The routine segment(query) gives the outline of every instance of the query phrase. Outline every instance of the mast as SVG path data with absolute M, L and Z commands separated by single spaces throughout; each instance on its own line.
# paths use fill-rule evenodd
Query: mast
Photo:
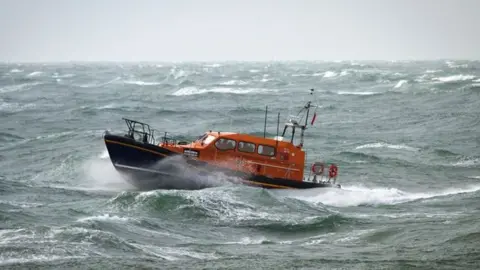
M 297 117 L 303 112 L 306 111 L 306 115 L 304 125 L 301 125 L 297 120 L 293 119 L 289 119 L 289 121 L 285 124 L 284 129 L 282 135 L 283 138 L 289 126 L 290 127 L 292 128 L 291 138 L 291 142 L 292 144 L 294 140 L 295 132 L 296 128 L 300 128 L 301 132 L 300 133 L 300 143 L 297 147 L 303 147 L 304 141 L 304 135 L 305 131 L 307 128 L 310 109 L 317 106 L 313 105 L 311 101 L 308 101 L 302 109 L 298 112 Z M 314 96 L 313 95 L 313 93 L 314 89 L 310 89 L 310 95 Z
M 265 114 L 264 127 L 264 139 L 266 136 L 266 127 L 267 117 L 268 105 L 267 105 L 265 110 Z
M 306 112 L 305 123 L 301 128 L 301 132 L 300 147 L 303 147 L 304 141 L 304 135 L 306 128 L 307 130 L 307 125 L 308 121 L 309 113 L 311 106 L 311 101 L 308 101 L 304 108 L 306 109 Z M 313 96 L 313 94 L 314 88 L 310 89 L 310 95 Z

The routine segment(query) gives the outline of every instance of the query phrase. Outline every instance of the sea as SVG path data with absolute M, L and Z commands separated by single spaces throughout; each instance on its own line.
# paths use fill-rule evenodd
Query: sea
M 208 62 L 126 62 L 0 63 L 0 269 L 479 269 L 480 263 L 480 61 L 454 60 L 431 61 L 340 61 Z M 317 105 L 314 125 L 309 122 L 305 132 L 306 170 L 316 161 L 338 164 L 338 180 L 342 188 L 322 188 L 303 190 L 272 190 L 233 184 L 191 191 L 179 190 L 136 190 L 113 168 L 102 137 L 105 131 L 125 134 L 127 128 L 122 117 L 145 122 L 157 130 L 192 140 L 209 130 L 238 132 L 276 137 L 278 113 L 280 113 L 280 130 L 310 99 Z

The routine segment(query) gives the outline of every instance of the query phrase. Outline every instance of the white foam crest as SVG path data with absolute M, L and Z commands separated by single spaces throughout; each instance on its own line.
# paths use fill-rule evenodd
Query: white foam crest
M 193 87 L 188 87 L 182 88 L 171 94 L 171 95 L 176 96 L 181 96 L 196 95 L 210 93 L 220 93 L 239 94 L 260 93 L 276 91 L 278 91 L 273 89 L 251 88 L 244 89 L 226 88 L 217 88 L 203 89 L 195 87 L 191 86 Z
M 47 255 L 33 255 L 29 254 L 31 255 L 22 255 L 21 257 L 15 258 L 5 258 L 4 256 L 0 256 L 0 265 L 20 264 L 24 263 L 41 262 L 48 262 L 60 260 L 76 259 L 85 258 L 88 256 L 69 256 Z
M 323 76 L 325 78 L 329 78 L 337 76 L 337 73 L 333 71 L 326 71 Z M 313 76 L 315 76 L 314 74 Z
M 478 158 L 474 158 L 470 159 L 466 159 L 453 163 L 452 166 L 459 167 L 472 167 L 478 165 L 480 163 L 480 159 Z
M 437 73 L 443 71 L 441 70 L 427 70 L 424 72 L 429 73 Z
M 372 95 L 381 94 L 377 92 L 372 92 L 368 91 L 364 92 L 360 92 L 344 91 L 340 91 L 338 92 L 337 93 L 337 94 L 342 95 Z
M 301 196 L 303 195 L 289 196 L 294 198 L 316 204 L 321 204 L 338 207 L 347 207 L 365 205 L 398 204 L 421 199 L 426 199 L 443 196 L 454 195 L 464 193 L 476 192 L 480 190 L 480 185 L 463 188 L 453 188 L 442 190 L 437 192 L 423 193 L 411 193 L 400 190 L 396 188 L 370 188 L 359 186 L 344 186 L 340 189 L 320 189 L 316 190 L 317 194 L 313 196 Z
M 396 88 L 400 88 L 401 87 L 409 81 L 406 80 L 401 80 L 393 87 Z
M 224 82 L 220 83 L 220 85 L 244 85 L 248 84 L 247 82 L 240 80 L 231 80 Z
M 109 81 L 103 83 L 95 84 L 87 84 L 77 85 L 77 87 L 84 88 L 93 88 L 105 86 L 110 84 L 121 79 L 120 77 L 117 77 Z
M 56 72 L 53 76 L 52 74 L 52 78 L 58 78 L 56 79 L 65 78 L 71 78 L 75 76 L 75 74 L 63 74 L 61 75 L 57 73 Z
M 144 86 L 151 86 L 160 85 L 163 83 L 159 82 L 152 82 L 136 81 L 124 81 L 125 84 L 135 85 Z
M 112 109 L 117 107 L 117 105 L 113 103 L 109 103 L 111 104 L 108 104 L 98 107 L 99 110 L 108 109 Z
M 27 75 L 27 77 L 37 77 L 43 74 L 43 72 L 41 71 L 35 71 Z
M 233 244 L 250 245 L 256 245 L 261 244 L 267 241 L 268 241 L 268 239 L 262 236 L 257 238 L 251 238 L 247 236 L 248 237 L 244 237 L 238 241 L 235 241 L 225 242 L 225 244 Z
M 146 253 L 154 256 L 162 258 L 169 261 L 174 261 L 179 260 L 186 257 L 198 259 L 217 259 L 217 257 L 210 253 L 203 253 L 195 252 L 186 248 L 174 247 L 176 248 L 170 247 L 163 247 L 133 243 L 129 243 L 132 245 Z
M 76 221 L 82 222 L 89 221 L 107 221 L 122 222 L 126 222 L 130 220 L 130 218 L 126 217 L 122 217 L 115 215 L 111 215 L 107 213 L 106 214 L 93 216 L 81 218 Z
M 13 69 L 9 71 L 11 72 L 9 73 L 19 73 L 23 72 L 23 70 L 17 69 Z
M 419 149 L 417 148 L 405 145 L 397 145 L 380 142 L 376 142 L 378 143 L 372 143 L 359 146 L 358 145 L 355 149 L 375 148 L 387 148 L 401 150 L 417 151 Z
M 0 93 L 14 92 L 17 91 L 37 85 L 42 84 L 41 82 L 36 82 L 32 83 L 27 83 L 11 85 L 0 88 Z
M 257 73 L 261 71 L 257 69 L 256 69 L 250 69 L 249 72 L 252 73 Z
M 174 77 L 174 79 L 178 79 L 182 77 L 185 77 L 187 75 L 185 71 L 181 69 L 179 70 L 178 71 L 176 67 L 173 67 L 170 71 L 170 75 Z
M 480 82 L 480 78 L 478 79 L 473 80 L 473 82 Z
M 461 64 L 461 65 L 454 63 L 456 62 L 450 61 L 446 61 L 445 63 L 449 66 L 447 67 L 454 68 L 467 68 L 468 66 L 468 64 Z
M 223 66 L 222 65 L 218 63 L 215 63 L 211 64 L 205 64 L 204 67 L 208 67 L 215 68 Z
M 29 109 L 35 108 L 36 106 L 36 104 L 32 103 L 23 104 L 17 103 L 12 103 L 4 102 L 0 100 L 0 111 L 3 111 L 13 113 L 20 112 Z
M 435 81 L 446 82 L 450 82 L 465 81 L 474 79 L 476 77 L 473 75 L 463 75 L 459 74 L 461 75 L 455 75 L 443 77 L 438 77 L 431 79 Z
M 75 133 L 72 131 L 66 131 L 58 133 L 53 133 L 46 135 L 42 135 L 35 137 L 36 140 L 47 139 L 57 138 L 72 134 Z

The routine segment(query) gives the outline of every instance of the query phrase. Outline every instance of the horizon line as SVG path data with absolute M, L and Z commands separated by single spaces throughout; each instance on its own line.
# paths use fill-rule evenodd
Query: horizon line
M 14 61 L 0 60 L 0 63 L 5 64 L 54 64 L 77 63 L 157 63 L 155 64 L 162 63 L 261 63 L 284 62 L 316 62 L 331 63 L 354 62 L 425 62 L 448 61 L 480 61 L 480 59 L 470 58 L 472 59 L 462 58 L 433 58 L 429 59 L 341 59 L 333 60 L 311 59 L 281 60 L 282 59 L 262 60 L 187 60 L 55 60 L 33 61 L 20 60 Z

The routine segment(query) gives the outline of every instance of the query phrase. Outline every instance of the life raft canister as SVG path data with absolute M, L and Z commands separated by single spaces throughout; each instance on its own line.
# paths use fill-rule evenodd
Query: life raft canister
M 338 173 L 338 168 L 335 164 L 331 164 L 329 168 L 329 177 L 332 178 L 336 178 Z
M 324 171 L 324 163 L 320 162 L 317 162 L 313 163 L 311 168 L 312 172 L 313 173 L 317 175 L 322 175 Z

